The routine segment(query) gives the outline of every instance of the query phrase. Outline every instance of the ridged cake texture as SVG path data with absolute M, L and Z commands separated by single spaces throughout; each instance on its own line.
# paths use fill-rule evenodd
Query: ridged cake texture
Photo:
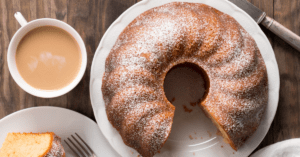
M 166 98 L 163 88 L 164 79 L 168 71 L 176 65 L 183 63 L 192 63 L 202 68 L 207 75 L 209 86 L 206 97 L 198 104 L 221 132 L 229 144 L 236 150 L 253 134 L 259 125 L 266 107 L 268 98 L 268 82 L 265 63 L 254 40 L 232 17 L 204 4 L 179 2 L 173 2 L 149 10 L 140 15 L 126 27 L 120 35 L 106 60 L 102 88 L 103 97 L 105 102 L 108 119 L 121 135 L 125 144 L 135 149 L 144 157 L 150 157 L 157 153 L 162 147 L 170 134 L 175 108 Z

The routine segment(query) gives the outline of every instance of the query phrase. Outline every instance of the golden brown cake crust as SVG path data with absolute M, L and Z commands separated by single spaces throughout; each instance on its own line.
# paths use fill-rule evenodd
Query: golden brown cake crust
M 182 63 L 192 63 L 202 68 L 207 74 L 209 81 L 209 91 L 205 98 L 199 105 L 221 131 L 233 149 L 237 150 L 255 131 L 259 125 L 266 107 L 268 99 L 268 83 L 266 67 L 259 50 L 254 40 L 232 17 L 204 4 L 194 3 L 174 2 L 151 9 L 140 15 L 123 30 L 106 60 L 105 73 L 103 78 L 102 91 L 106 107 L 106 111 L 109 121 L 119 132 L 125 144 L 135 149 L 144 157 L 151 157 L 161 149 L 170 134 L 175 108 L 165 97 L 163 86 L 164 79 L 168 71 L 173 67 Z

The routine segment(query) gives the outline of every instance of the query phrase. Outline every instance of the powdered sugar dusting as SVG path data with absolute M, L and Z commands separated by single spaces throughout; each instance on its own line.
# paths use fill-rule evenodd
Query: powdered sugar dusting
M 141 139 L 140 140 L 142 144 L 144 151 L 147 155 L 145 156 L 153 156 L 157 151 L 161 149 L 162 146 L 166 140 L 170 132 L 171 127 L 172 123 L 171 124 L 173 117 L 174 113 L 166 112 L 164 113 L 162 113 L 154 115 L 148 122 L 144 127 L 143 138 Z
M 45 157 L 64 157 L 62 156 L 66 153 L 65 152 L 63 148 L 61 143 L 61 139 L 56 135 L 54 135 L 51 149 L 50 150 Z
M 216 117 L 218 122 L 228 134 L 236 148 L 240 147 L 248 137 L 252 135 L 259 124 L 267 102 L 267 88 L 266 68 L 255 42 L 251 36 L 231 17 L 203 4 L 175 2 L 152 9 L 140 15 L 122 32 L 108 57 L 106 61 L 106 70 L 103 80 L 102 90 L 107 109 L 108 119 L 120 133 L 125 143 L 135 149 L 144 156 L 153 156 L 164 144 L 170 132 L 174 112 L 174 108 L 165 97 L 163 89 L 163 81 L 166 74 L 173 66 L 186 62 L 194 63 L 206 71 L 210 82 L 209 92 L 205 100 L 201 103 L 213 117 Z

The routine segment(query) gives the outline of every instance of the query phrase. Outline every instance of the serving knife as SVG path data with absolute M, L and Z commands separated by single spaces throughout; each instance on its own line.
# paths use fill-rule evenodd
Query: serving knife
M 267 14 L 246 0 L 228 0 L 233 3 L 240 8 L 250 15 L 257 23 L 262 25 L 264 26 L 278 36 L 288 43 L 293 47 L 299 51 L 300 51 L 300 37 L 270 17 L 266 15 Z

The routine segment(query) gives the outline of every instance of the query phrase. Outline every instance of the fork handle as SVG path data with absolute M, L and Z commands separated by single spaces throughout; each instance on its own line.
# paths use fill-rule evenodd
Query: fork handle
M 288 43 L 293 47 L 299 51 L 300 51 L 300 37 L 296 34 L 291 31 L 276 21 L 268 16 L 267 15 L 261 23 L 264 26 L 275 34 Z

